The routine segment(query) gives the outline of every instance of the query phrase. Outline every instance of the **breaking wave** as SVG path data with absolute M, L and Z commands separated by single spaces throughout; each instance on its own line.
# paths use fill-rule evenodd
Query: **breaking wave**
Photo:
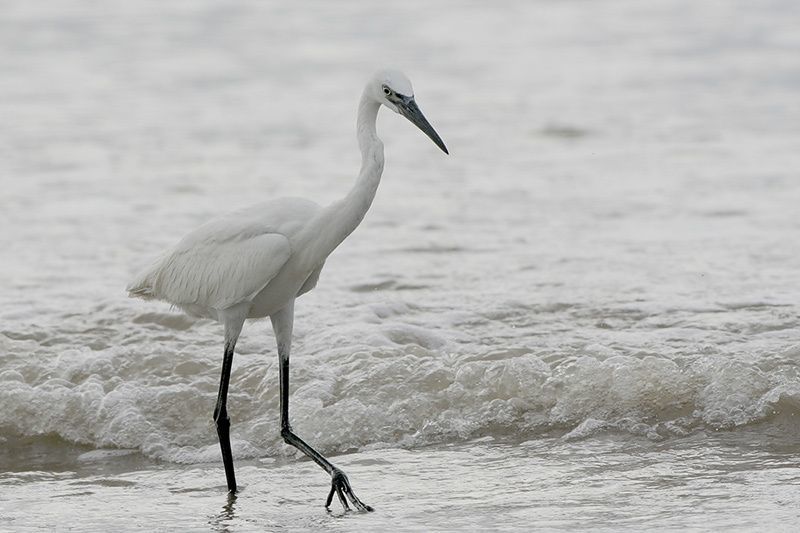
M 299 335 L 292 361 L 291 418 L 298 433 L 327 453 L 385 447 L 411 447 L 490 436 L 526 439 L 555 434 L 565 439 L 585 439 L 604 431 L 625 432 L 657 440 L 680 436 L 702 429 L 729 430 L 781 416 L 800 415 L 799 347 L 764 356 L 701 353 L 673 358 L 639 353 L 623 355 L 596 345 L 570 355 L 548 355 L 521 348 L 463 346 L 423 327 L 392 321 L 372 325 L 372 334 L 355 342 L 346 334 Z M 218 449 L 211 414 L 216 396 L 220 361 L 215 326 L 168 314 L 139 314 L 138 328 L 116 344 L 65 348 L 56 355 L 40 347 L 58 340 L 35 335 L 0 335 L 0 347 L 6 354 L 0 377 L 0 431 L 5 435 L 35 436 L 56 435 L 68 441 L 103 448 L 135 449 L 152 458 L 184 463 L 218 460 Z M 249 341 L 243 338 L 234 365 L 229 399 L 234 453 L 239 458 L 296 454 L 279 437 L 277 370 L 270 338 L 264 333 Z M 391 315 L 391 309 L 378 309 L 376 315 Z

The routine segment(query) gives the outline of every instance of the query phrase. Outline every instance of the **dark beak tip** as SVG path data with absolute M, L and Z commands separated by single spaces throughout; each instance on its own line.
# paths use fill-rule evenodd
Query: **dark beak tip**
M 398 106 L 398 111 L 416 126 L 436 144 L 445 154 L 449 155 L 449 152 L 444 143 L 431 125 L 424 116 L 414 100 L 411 98 L 406 102 Z

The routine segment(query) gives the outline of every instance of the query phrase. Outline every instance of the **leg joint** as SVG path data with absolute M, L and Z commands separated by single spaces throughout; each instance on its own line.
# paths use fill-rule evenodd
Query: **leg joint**
M 213 416 L 213 420 L 218 427 L 223 426 L 230 427 L 230 420 L 225 409 L 215 409 Z
M 291 429 L 288 425 L 281 428 L 281 436 L 285 443 L 292 445 L 295 437 L 291 430 Z

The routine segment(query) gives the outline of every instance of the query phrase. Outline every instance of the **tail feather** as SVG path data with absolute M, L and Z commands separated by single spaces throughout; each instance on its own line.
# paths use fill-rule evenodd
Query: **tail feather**
M 157 265 L 151 265 L 151 266 L 138 274 L 135 278 L 126 288 L 129 297 L 135 298 L 139 298 L 147 300 L 156 298 L 154 290 L 155 280 L 157 269 L 153 267 Z
M 129 287 L 127 290 L 128 292 L 128 296 L 134 298 L 140 298 L 145 300 L 154 299 L 155 297 L 150 287 L 137 287 L 133 288 Z

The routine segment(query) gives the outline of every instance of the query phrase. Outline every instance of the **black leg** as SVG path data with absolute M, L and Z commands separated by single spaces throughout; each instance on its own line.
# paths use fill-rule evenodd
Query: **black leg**
M 345 473 L 336 467 L 321 454 L 314 449 L 294 433 L 289 423 L 288 405 L 289 401 L 289 357 L 280 355 L 280 393 L 281 415 L 281 434 L 285 442 L 297 448 L 313 460 L 332 476 L 331 490 L 326 501 L 325 508 L 329 507 L 335 493 L 345 510 L 349 510 L 348 499 L 352 502 L 356 509 L 363 511 L 373 511 L 372 507 L 363 503 L 355 494 Z
M 331 490 L 327 498 L 325 506 L 329 507 L 334 495 L 337 495 L 345 510 L 349 510 L 348 499 L 359 511 L 373 511 L 373 508 L 365 504 L 355 495 L 345 474 L 293 432 L 289 422 L 289 356 L 290 352 L 293 321 L 293 301 L 282 310 L 271 317 L 278 345 L 280 382 L 280 403 L 281 435 L 286 443 L 298 449 L 310 458 L 331 475 Z
M 226 342 L 218 398 L 214 411 L 213 418 L 215 422 L 220 443 L 228 488 L 230 493 L 235 493 L 237 489 L 229 434 L 230 422 L 226 409 L 228 388 L 230 379 L 234 350 L 235 342 Z

